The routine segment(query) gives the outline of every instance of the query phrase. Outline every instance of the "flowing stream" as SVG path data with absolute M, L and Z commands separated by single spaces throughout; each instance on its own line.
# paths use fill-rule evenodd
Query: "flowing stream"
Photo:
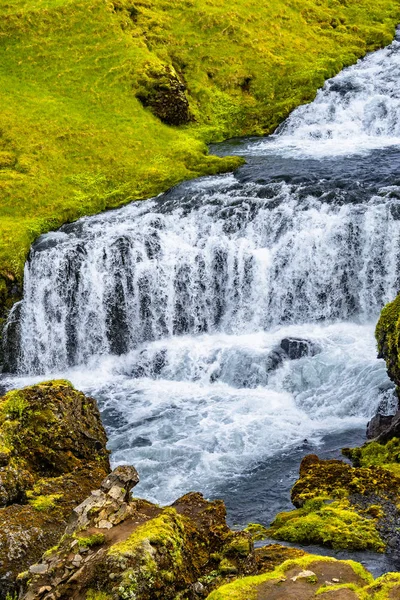
M 233 140 L 212 149 L 218 153 L 245 155 L 247 162 L 237 173 L 187 182 L 154 199 L 82 220 L 41 237 L 33 246 L 25 270 L 24 300 L 12 310 L 6 330 L 6 369 L 15 374 L 4 377 L 5 386 L 12 387 L 51 377 L 65 377 L 98 400 L 109 436 L 113 463 L 134 463 L 142 477 L 136 493 L 165 504 L 191 489 L 226 499 L 233 522 L 268 521 L 275 509 L 289 506 L 287 491 L 296 475 L 299 458 L 311 450 L 331 455 L 341 446 L 361 443 L 367 420 L 378 410 L 393 410 L 393 390 L 382 361 L 377 359 L 373 330 L 382 306 L 396 296 L 400 284 L 400 37 L 391 46 L 374 53 L 327 82 L 312 104 L 298 108 L 272 137 L 262 139 Z M 282 486 L 284 499 L 275 499 Z

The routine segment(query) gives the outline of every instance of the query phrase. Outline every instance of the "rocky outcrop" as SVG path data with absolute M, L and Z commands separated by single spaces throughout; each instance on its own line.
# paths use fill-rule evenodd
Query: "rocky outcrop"
M 222 501 L 207 502 L 199 493 L 189 493 L 170 506 L 162 508 L 144 500 L 129 498 L 130 490 L 139 480 L 134 467 L 123 466 L 118 468 L 102 482 L 101 487 L 76 508 L 64 535 L 57 546 L 46 553 L 21 579 L 21 597 L 25 600 L 43 599 L 76 600 L 80 599 L 105 600 L 134 598 L 138 600 L 200 599 L 206 597 L 211 590 L 240 576 L 272 571 L 283 561 L 303 557 L 304 551 L 273 545 L 255 551 L 251 534 L 245 531 L 232 532 L 225 522 L 225 507 Z
M 109 471 L 108 452 L 106 448 L 106 436 L 95 401 L 74 389 L 70 383 L 65 381 L 53 381 L 10 392 L 0 399 L 0 598 L 13 588 L 17 574 L 25 570 L 40 557 L 47 548 L 53 546 L 65 529 L 66 523 L 72 511 L 104 478 Z
M 149 64 L 144 70 L 139 79 L 139 88 L 137 93 L 137 97 L 145 107 L 149 107 L 152 111 L 160 120 L 169 125 L 183 125 L 189 123 L 192 119 L 190 111 L 189 104 L 186 94 L 186 88 L 183 82 L 179 77 L 175 70 L 171 65 L 155 64 Z
M 313 599 L 330 600 L 360 600 L 362 592 L 366 594 L 363 598 L 377 598 L 372 592 L 383 590 L 387 594 L 381 598 L 390 598 L 389 593 L 400 590 L 400 575 L 386 580 L 382 578 L 374 582 L 371 574 L 360 565 L 351 561 L 339 561 L 332 558 L 314 556 L 309 554 L 299 559 L 286 561 L 272 572 L 262 574 L 257 577 L 248 577 L 223 586 L 209 595 L 207 600 L 290 600 L 309 600 Z
M 292 501 L 297 510 L 277 515 L 268 531 L 269 536 L 278 539 L 301 543 L 315 543 L 338 549 L 398 552 L 400 547 L 400 476 L 397 469 L 397 464 L 400 453 L 400 442 L 396 438 L 385 445 L 375 442 L 368 443 L 363 448 L 344 449 L 343 453 L 353 461 L 353 466 L 339 460 L 321 460 L 315 455 L 307 455 L 301 463 L 299 479 L 294 486 L 291 493 Z
M 386 305 L 382 311 L 375 332 L 378 348 L 378 357 L 385 359 L 388 375 L 398 387 L 400 384 L 400 329 L 400 294 L 394 301 Z

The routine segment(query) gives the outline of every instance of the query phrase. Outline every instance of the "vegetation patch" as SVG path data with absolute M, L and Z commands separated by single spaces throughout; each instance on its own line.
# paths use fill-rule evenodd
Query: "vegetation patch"
M 43 495 L 35 496 L 31 492 L 27 491 L 27 496 L 29 499 L 29 503 L 35 510 L 42 511 L 49 511 L 57 507 L 57 501 L 61 499 L 64 496 L 61 494 L 52 494 L 47 496 Z
M 322 544 L 336 549 L 359 550 L 373 550 L 381 553 L 385 550 L 385 546 L 376 529 L 376 519 L 360 516 L 351 506 L 347 499 L 333 501 L 322 498 L 306 501 L 302 508 L 286 513 L 280 513 L 272 523 L 268 533 L 270 537 L 287 541 L 308 544 Z

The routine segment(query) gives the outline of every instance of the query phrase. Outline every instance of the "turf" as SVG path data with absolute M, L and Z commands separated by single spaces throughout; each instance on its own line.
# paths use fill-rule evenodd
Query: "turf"
M 85 215 L 157 194 L 184 179 L 224 171 L 238 165 L 237 159 L 208 156 L 206 143 L 237 135 L 269 133 L 298 104 L 312 100 L 322 82 L 369 51 L 390 42 L 400 15 L 399 2 L 387 0 L 165 0 L 1 0 L 0 13 L 0 305 L 19 294 L 14 283 L 21 282 L 24 263 L 31 243 L 39 234 Z M 187 126 L 171 127 L 163 123 L 136 99 L 146 82 L 146 72 L 172 66 L 185 84 L 192 120 Z

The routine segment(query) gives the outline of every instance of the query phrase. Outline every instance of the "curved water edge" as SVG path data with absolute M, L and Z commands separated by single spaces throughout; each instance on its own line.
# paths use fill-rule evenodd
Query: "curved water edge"
M 217 152 L 245 154 L 249 163 L 233 174 L 187 182 L 154 199 L 80 221 L 41 237 L 32 249 L 25 271 L 24 299 L 12 312 L 6 330 L 7 366 L 17 374 L 2 379 L 8 389 L 50 377 L 65 377 L 98 401 L 109 436 L 114 463 L 134 463 L 142 477 L 136 493 L 165 504 L 194 488 L 210 497 L 223 496 L 228 506 L 231 522 L 242 525 L 249 521 L 267 521 L 278 511 L 289 507 L 288 491 L 297 474 L 299 459 L 311 451 L 336 457 L 338 447 L 362 442 L 360 431 L 377 408 L 391 413 L 395 402 L 383 360 L 377 360 L 373 328 L 382 306 L 396 295 L 400 286 L 400 96 L 395 84 L 400 74 L 400 41 L 395 41 L 390 47 L 372 54 L 326 83 L 313 104 L 297 109 L 275 135 L 265 140 L 237 140 L 220 145 Z

